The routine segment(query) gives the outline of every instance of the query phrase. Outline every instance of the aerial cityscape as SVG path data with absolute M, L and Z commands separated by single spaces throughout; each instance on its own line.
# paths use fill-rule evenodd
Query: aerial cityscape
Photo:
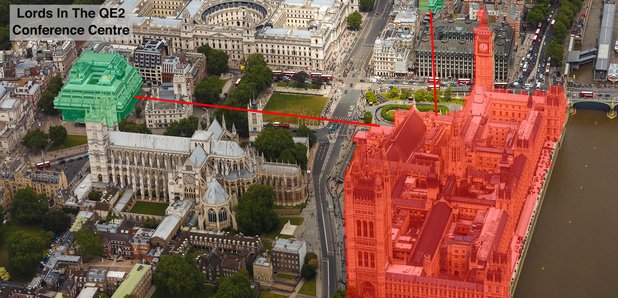
M 7 16 L 0 21 L 0 193 L 0 297 L 156 298 L 165 297 L 330 297 L 376 298 L 614 297 L 618 291 L 615 248 L 618 204 L 614 198 L 618 119 L 618 26 L 615 0 L 114 0 L 0 0 L 0 9 Z

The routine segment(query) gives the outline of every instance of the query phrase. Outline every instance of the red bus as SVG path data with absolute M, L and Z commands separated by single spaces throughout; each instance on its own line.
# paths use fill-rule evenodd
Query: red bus
M 274 122 L 273 125 L 275 128 L 289 129 L 290 127 L 290 125 L 286 123 Z
M 322 77 L 322 73 L 310 73 L 310 77 L 313 78 L 318 78 Z
M 432 83 L 431 83 L 429 84 L 428 85 L 427 90 L 430 91 L 432 91 L 434 87 Z M 440 85 L 438 84 L 436 84 L 436 89 L 439 90 L 440 90 Z
M 591 91 L 581 91 L 579 95 L 582 98 L 592 98 L 594 97 L 594 93 Z
M 458 79 L 457 83 L 460 85 L 471 85 L 471 79 L 467 78 L 461 78 L 459 79 Z
M 41 170 L 45 168 L 50 168 L 51 166 L 51 162 L 49 161 L 44 161 L 46 162 L 37 163 L 36 166 L 37 169 Z
M 331 75 L 322 75 L 322 79 L 323 78 L 328 81 L 332 81 L 333 80 L 333 76 Z

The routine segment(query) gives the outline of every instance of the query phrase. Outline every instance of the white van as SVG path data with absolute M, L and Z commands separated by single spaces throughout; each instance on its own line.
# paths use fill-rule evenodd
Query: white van
M 618 37 L 615 42 L 615 47 L 614 48 L 615 52 L 618 52 Z

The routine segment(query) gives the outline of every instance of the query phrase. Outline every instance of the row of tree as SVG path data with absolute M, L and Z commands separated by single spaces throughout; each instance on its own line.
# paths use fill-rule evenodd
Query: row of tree
M 256 98 L 266 89 L 271 86 L 273 78 L 272 72 L 261 54 L 251 54 L 244 60 L 244 74 L 238 86 L 229 92 L 228 96 L 222 105 L 241 108 L 246 109 L 252 99 Z M 228 130 L 234 123 L 240 136 L 248 136 L 248 124 L 247 113 L 243 111 L 237 111 L 219 109 L 214 113 L 219 119 L 223 114 L 227 120 Z
M 577 14 L 581 8 L 583 0 L 562 0 L 554 16 L 555 22 L 551 29 L 551 35 L 549 39 L 546 51 L 546 55 L 551 58 L 552 65 L 561 66 L 564 55 L 564 43 L 569 35 Z M 528 13 L 527 24 L 532 27 L 536 27 L 540 23 L 544 22 L 549 14 L 551 9 L 551 0 L 542 0 L 537 2 Z
M 147 126 L 145 123 L 137 123 L 133 121 L 126 119 L 124 119 L 120 122 L 118 127 L 120 131 L 147 134 L 152 134 L 152 132 Z
M 198 53 L 203 53 L 206 57 L 207 67 L 207 71 L 210 76 L 219 76 L 229 70 L 228 61 L 229 57 L 225 51 L 218 49 L 213 49 L 207 44 L 197 48 Z
M 195 257 L 190 254 L 184 256 L 177 254 L 163 256 L 158 264 L 154 277 L 154 284 L 161 293 L 161 297 L 177 297 L 198 298 L 205 297 L 204 285 L 205 279 L 204 275 L 198 268 L 195 261 Z M 254 291 L 251 287 L 251 282 L 249 278 L 249 274 L 246 269 L 242 269 L 231 276 L 223 277 L 217 281 L 215 298 L 225 298 L 229 297 L 240 298 L 248 298 L 255 297 Z
M 225 81 L 221 80 L 218 76 L 211 75 L 200 82 L 195 88 L 194 94 L 197 102 L 202 103 L 212 104 L 220 102 L 220 95 L 222 91 Z
M 35 129 L 30 131 L 26 134 L 22 140 L 22 144 L 27 148 L 33 150 L 40 150 L 44 148 L 48 144 L 49 140 L 56 144 L 62 144 L 66 139 L 68 135 L 66 128 L 61 125 L 54 126 L 50 126 L 47 134 L 42 129 Z
M 347 24 L 347 28 L 350 30 L 355 30 L 355 31 L 360 29 L 362 24 L 362 15 L 357 11 L 354 12 L 347 16 L 346 20 Z
M 306 169 L 307 165 L 307 152 L 308 148 L 302 144 L 294 142 L 293 137 L 290 131 L 286 129 L 279 129 L 271 126 L 266 126 L 255 140 L 254 145 L 258 152 L 264 155 L 265 158 L 270 161 L 276 161 L 300 165 L 302 169 Z M 308 128 L 300 126 L 304 132 L 309 129 Z
M 43 113 L 50 115 L 54 115 L 58 113 L 58 110 L 54 108 L 54 104 L 53 102 L 56 96 L 57 96 L 63 85 L 62 78 L 59 74 L 50 78 L 47 88 L 42 94 L 37 106 Z

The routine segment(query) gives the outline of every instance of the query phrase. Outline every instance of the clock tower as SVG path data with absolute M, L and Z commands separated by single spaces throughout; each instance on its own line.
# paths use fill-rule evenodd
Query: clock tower
M 490 29 L 487 24 L 487 14 L 485 9 L 483 6 L 477 13 L 478 27 L 474 29 L 474 60 L 475 66 L 474 70 L 475 86 L 483 86 L 488 90 L 492 90 L 494 79 L 494 62 L 492 45 L 493 39 L 492 31 Z

